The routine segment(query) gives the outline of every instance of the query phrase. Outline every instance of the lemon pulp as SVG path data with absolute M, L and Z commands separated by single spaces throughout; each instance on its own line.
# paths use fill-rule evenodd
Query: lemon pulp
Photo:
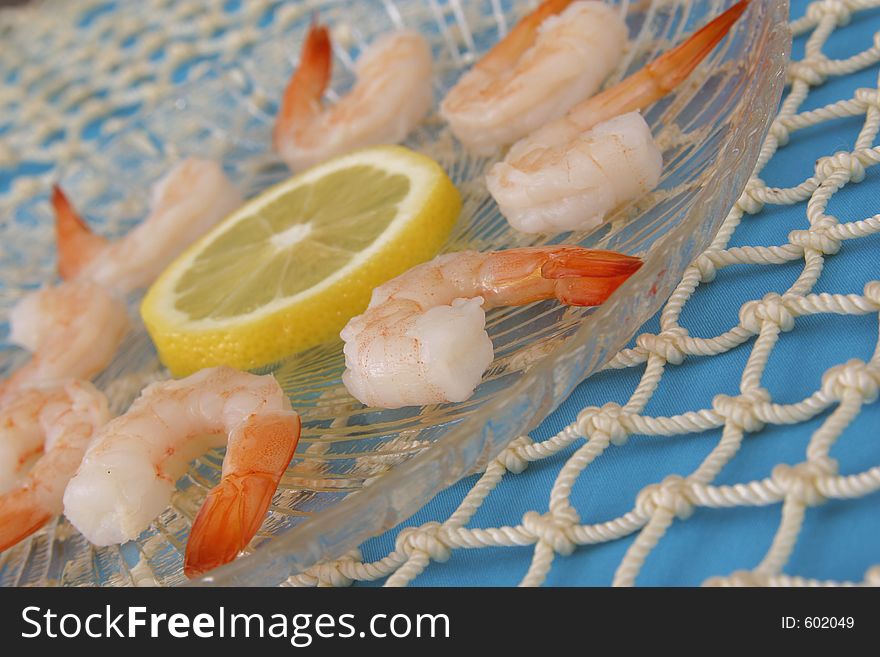
M 286 356 L 335 338 L 348 319 L 364 311 L 373 288 L 436 254 L 454 224 L 460 209 L 460 196 L 440 166 L 428 157 L 398 146 L 382 146 L 362 150 L 330 160 L 274 186 L 246 203 L 180 256 L 153 284 L 142 303 L 141 314 L 163 362 L 177 376 L 222 363 L 246 370 L 274 363 Z

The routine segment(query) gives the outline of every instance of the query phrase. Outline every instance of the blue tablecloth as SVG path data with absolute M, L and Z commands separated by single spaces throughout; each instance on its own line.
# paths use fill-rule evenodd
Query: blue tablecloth
M 698 585 L 708 577 L 756 567 L 766 552 L 779 525 L 780 505 L 727 509 L 698 509 L 687 522 L 676 522 L 649 557 L 637 581 L 642 585 Z M 632 508 L 638 490 L 673 473 L 688 475 L 718 442 L 720 430 L 679 437 L 632 436 L 624 447 L 611 447 L 583 473 L 571 497 L 583 523 L 612 519 Z M 825 369 L 853 358 L 869 359 L 877 342 L 877 315 L 854 317 L 819 315 L 798 319 L 796 330 L 783 335 L 771 358 L 763 383 L 778 403 L 794 403 L 818 389 Z M 802 532 L 785 572 L 811 578 L 861 581 L 869 567 L 880 562 L 880 494 L 854 501 L 831 501 L 809 510 Z M 681 322 L 695 336 L 711 337 L 736 324 L 739 305 L 770 292 L 783 293 L 802 270 L 802 260 L 784 266 L 727 268 L 711 285 L 701 287 L 686 307 Z M 687 358 L 682 365 L 669 367 L 645 413 L 652 415 L 671 415 L 710 406 L 715 394 L 736 394 L 751 343 L 713 358 Z M 432 563 L 414 585 L 516 585 L 527 571 L 533 546 L 520 548 L 458 549 L 446 563 Z M 482 506 L 469 527 L 517 526 L 526 510 L 547 511 L 548 494 L 562 462 L 579 445 L 574 445 L 557 458 L 532 464 L 522 474 L 508 475 Z M 731 484 L 768 476 L 775 464 L 802 462 L 811 435 L 828 414 L 795 426 L 769 426 L 759 433 L 748 435 L 740 452 L 722 472 L 716 483 Z M 817 158 L 841 150 L 851 150 L 864 117 L 837 120 L 794 134 L 761 175 L 770 186 L 790 186 L 810 176 Z M 566 402 L 530 435 L 536 442 L 548 438 L 573 421 L 582 407 L 629 399 L 643 368 L 601 373 L 580 385 Z M 860 293 L 866 281 L 880 279 L 880 234 L 846 243 L 837 255 L 830 256 L 815 292 Z M 556 557 L 547 585 L 608 585 L 634 536 L 610 543 L 579 548 L 569 557 Z M 839 461 L 841 474 L 859 472 L 880 463 L 880 402 L 869 405 L 836 443 L 831 455 Z M 770 206 L 755 216 L 746 216 L 730 246 L 783 244 L 790 230 L 807 228 L 804 203 L 793 206 Z M 845 221 L 880 213 L 880 168 L 869 168 L 865 181 L 836 193 L 827 211 Z M 824 50 L 831 59 L 847 57 L 868 48 L 880 30 L 880 10 L 856 13 L 851 24 L 836 31 Z M 854 88 L 877 86 L 877 65 L 850 76 L 832 79 L 810 93 L 802 111 L 852 96 Z M 403 526 L 446 520 L 477 479 L 471 476 L 441 494 Z M 366 543 L 362 548 L 364 561 L 379 559 L 393 549 L 398 528 Z M 792 17 L 804 15 L 807 0 L 792 0 Z M 805 38 L 795 39 L 793 58 L 802 58 Z M 644 331 L 658 332 L 657 317 L 645 324 Z

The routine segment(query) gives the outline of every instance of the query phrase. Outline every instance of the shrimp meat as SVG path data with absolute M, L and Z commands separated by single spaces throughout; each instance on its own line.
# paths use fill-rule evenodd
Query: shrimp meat
M 741 0 L 683 43 L 622 82 L 574 107 L 564 116 L 546 124 L 513 145 L 503 160 L 493 165 L 486 177 L 487 187 L 511 226 L 523 232 L 552 234 L 572 230 L 591 230 L 601 223 L 609 212 L 625 202 L 636 198 L 653 189 L 659 182 L 662 169 L 662 155 L 645 121 L 637 112 L 659 99 L 683 81 L 724 36 L 746 8 L 749 0 Z
M 10 316 L 10 341 L 32 352 L 31 360 L 0 385 L 0 401 L 21 386 L 55 382 L 71 378 L 87 379 L 104 369 L 112 359 L 119 345 L 131 327 L 125 304 L 113 294 L 101 286 L 86 280 L 74 280 L 41 289 L 22 298 L 13 309 Z
M 110 242 L 93 234 L 58 185 L 53 190 L 52 203 L 55 211 L 59 274 L 65 279 L 87 279 L 123 294 L 150 284 L 169 263 L 218 222 L 242 204 L 241 195 L 217 162 L 190 157 L 175 165 L 152 189 L 149 216 L 120 240 Z
M 352 319 L 342 331 L 346 368 L 342 381 L 350 393 L 364 404 L 386 408 L 463 401 L 470 397 L 494 357 L 492 343 L 485 330 L 485 310 L 492 307 L 517 305 L 554 298 L 565 304 L 586 306 L 602 304 L 642 264 L 640 259 L 618 253 L 571 246 L 545 246 L 482 253 L 470 251 L 447 254 L 417 266 L 375 289 L 366 313 Z
M 47 521 L 61 513 L 63 491 L 79 465 L 86 448 L 94 433 L 110 419 L 106 397 L 87 381 L 73 381 L 62 384 L 18 390 L 7 402 L 0 413 L 0 551 L 11 547 L 44 525 Z
M 662 168 L 662 154 L 653 139 L 649 126 L 637 111 L 611 119 L 558 145 L 539 144 L 534 136 L 528 140 L 529 149 L 517 158 L 514 154 L 493 166 L 486 177 L 487 188 L 498 204 L 500 210 L 513 228 L 526 233 L 558 233 L 570 230 L 590 230 L 601 224 L 606 214 L 626 201 L 636 198 L 654 189 L 660 180 Z
M 429 44 L 420 34 L 407 30 L 390 33 L 382 36 L 364 50 L 356 65 L 357 81 L 352 90 L 332 107 L 323 108 L 321 99 L 331 76 L 332 56 L 329 32 L 326 27 L 313 23 L 303 45 L 300 65 L 287 86 L 273 131 L 273 143 L 276 151 L 292 170 L 296 171 L 357 148 L 380 144 L 394 144 L 403 141 L 428 112 L 432 103 L 432 58 Z
M 208 368 L 184 379 L 161 382 L 148 386 L 125 414 L 111 421 L 96 435 L 64 495 L 64 511 L 69 520 L 92 543 L 99 546 L 118 544 L 137 537 L 169 503 L 177 479 L 183 474 L 188 462 L 211 447 L 227 446 L 220 484 L 211 490 L 192 527 L 185 556 L 185 572 L 192 577 L 229 561 L 249 542 L 261 524 L 279 482 L 294 453 L 300 431 L 300 421 L 274 377 L 242 373 L 227 367 Z
M 628 31 L 618 9 L 597 1 L 545 0 L 536 10 L 520 21 L 512 31 L 467 72 L 447 94 L 441 105 L 441 114 L 457 138 L 470 150 L 479 154 L 490 154 L 495 147 L 510 144 L 532 132 L 547 122 L 563 115 L 576 104 L 596 92 L 604 80 L 620 62 L 628 40 Z

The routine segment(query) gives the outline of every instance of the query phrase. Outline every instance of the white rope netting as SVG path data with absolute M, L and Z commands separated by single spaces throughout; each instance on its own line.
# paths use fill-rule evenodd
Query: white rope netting
M 880 62 L 880 33 L 868 49 L 844 60 L 829 59 L 822 50 L 834 30 L 848 23 L 853 12 L 880 6 L 879 0 L 822 0 L 811 3 L 805 16 L 790 25 L 795 36 L 808 33 L 804 58 L 789 65 L 789 89 L 761 150 L 753 175 L 710 247 L 688 269 L 660 315 L 660 333 L 638 335 L 635 348 L 622 350 L 608 365 L 609 369 L 644 368 L 636 389 L 625 403 L 583 408 L 576 420 L 550 439 L 535 443 L 527 435 L 514 440 L 488 467 L 448 519 L 400 530 L 394 549 L 382 559 L 365 563 L 357 550 L 342 559 L 318 565 L 287 580 L 290 585 L 348 585 L 355 581 L 385 579 L 388 587 L 409 584 L 434 561 L 446 561 L 453 550 L 533 545 L 532 561 L 520 584 L 533 587 L 544 582 L 557 555 L 570 555 L 580 546 L 612 541 L 637 534 L 612 578 L 614 586 L 634 585 L 644 563 L 675 520 L 686 520 L 696 507 L 717 508 L 781 505 L 780 524 L 762 561 L 753 569 L 707 579 L 706 585 L 764 585 L 775 586 L 880 585 L 880 565 L 869 569 L 862 582 L 823 581 L 782 574 L 799 536 L 808 508 L 829 499 L 852 499 L 880 491 L 880 464 L 855 474 L 841 475 L 830 450 L 866 404 L 876 401 L 880 390 L 880 341 L 868 361 L 851 360 L 826 370 L 820 389 L 797 403 L 776 404 L 761 380 L 781 333 L 796 330 L 797 318 L 809 315 L 877 315 L 880 311 L 880 280 L 869 281 L 863 290 L 839 294 L 813 293 L 827 256 L 839 252 L 844 242 L 880 233 L 880 215 L 844 222 L 825 212 L 831 197 L 846 185 L 863 181 L 866 169 L 880 163 L 880 147 L 872 146 L 880 128 L 880 87 L 858 89 L 852 97 L 809 111 L 799 111 L 811 90 L 831 77 L 848 75 Z M 631 510 L 615 519 L 584 524 L 570 497 L 579 477 L 612 446 L 624 444 L 630 436 L 672 436 L 720 429 L 722 437 L 696 470 L 684 477 L 675 474 L 641 489 Z M 784 294 L 771 293 L 741 306 L 738 325 L 712 338 L 691 337 L 679 321 L 683 308 L 700 285 L 711 284 L 718 269 L 735 265 L 779 265 L 803 261 L 801 274 Z M 643 414 L 668 367 L 680 365 L 686 358 L 710 358 L 734 349 L 751 349 L 740 379 L 740 395 L 715 395 L 711 407 L 666 417 Z M 747 434 L 758 432 L 766 425 L 801 424 L 829 410 L 827 417 L 812 435 L 802 463 L 776 466 L 769 477 L 726 486 L 713 483 L 723 468 L 734 459 Z M 786 189 L 767 186 L 759 175 L 793 132 L 841 118 L 865 116 L 852 151 L 840 151 L 818 160 L 813 175 Z M 536 461 L 562 462 L 548 499 L 549 512 L 526 511 L 518 525 L 478 528 L 466 526 L 508 473 L 519 473 Z M 757 214 L 767 205 L 791 205 L 806 202 L 807 228 L 791 230 L 784 245 L 728 247 L 745 214 Z M 559 454 L 571 445 L 584 443 L 564 461 Z
M 0 141 L 0 168 L 18 172 L 7 190 L 0 189 L 0 207 L 14 207 L 41 193 L 59 169 L 81 157 L 91 155 L 92 143 L 99 134 L 111 134 L 120 128 L 134 107 L 146 112 L 169 97 L 180 84 L 198 77 L 212 60 L 231 58 L 286 30 L 310 10 L 304 3 L 269 0 L 249 0 L 233 11 L 224 11 L 222 0 L 207 2 L 177 2 L 173 0 L 149 0 L 136 10 L 114 11 L 115 3 L 99 0 L 60 2 L 42 0 L 17 8 L 5 8 L 0 15 L 0 34 L 4 43 L 0 70 L 6 77 L 0 88 L 0 128 L 11 127 Z M 15 171 L 23 161 L 47 165 L 45 173 Z

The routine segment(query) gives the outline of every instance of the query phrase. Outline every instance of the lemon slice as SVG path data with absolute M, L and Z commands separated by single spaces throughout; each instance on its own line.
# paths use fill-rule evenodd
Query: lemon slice
M 327 161 L 275 186 L 256 196 L 194 244 L 164 271 L 147 293 L 140 312 L 164 364 L 178 377 L 202 368 L 224 364 L 241 369 L 251 369 L 271 364 L 289 355 L 337 337 L 347 320 L 365 310 L 373 288 L 435 255 L 453 227 L 461 207 L 460 195 L 441 167 L 430 158 L 396 145 L 364 149 Z

